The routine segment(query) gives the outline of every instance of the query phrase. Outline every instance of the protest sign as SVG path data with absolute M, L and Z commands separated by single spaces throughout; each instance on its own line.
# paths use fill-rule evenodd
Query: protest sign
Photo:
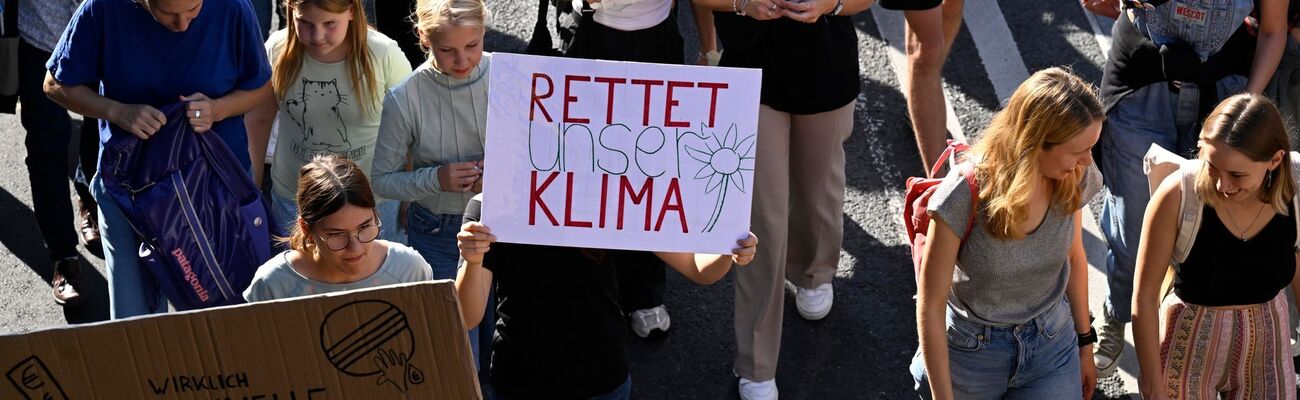
M 761 78 L 760 70 L 584 60 L 497 53 L 491 63 L 482 220 L 502 242 L 598 248 L 727 254 L 748 232 L 758 134 L 757 123 Z
M 262 399 L 267 400 L 350 399 L 481 399 L 468 342 L 452 281 L 416 283 L 363 290 L 144 317 L 0 336 L 0 399 Z

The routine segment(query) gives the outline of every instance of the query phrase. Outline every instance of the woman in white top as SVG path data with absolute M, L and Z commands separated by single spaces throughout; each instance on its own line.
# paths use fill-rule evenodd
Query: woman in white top
M 363 171 L 370 171 L 379 129 L 383 96 L 410 73 L 411 69 L 397 43 L 368 27 L 361 0 L 286 0 L 285 7 L 291 21 L 286 29 L 273 33 L 265 45 L 272 64 L 273 97 L 269 96 L 247 117 L 248 132 L 252 138 L 255 181 L 261 183 L 262 161 L 273 121 L 279 119 L 279 134 L 271 169 L 273 211 L 277 219 L 287 226 L 297 219 L 298 212 L 294 199 L 299 168 L 319 154 L 340 154 L 356 162 Z M 404 242 L 405 238 L 396 235 L 398 202 L 380 199 L 377 209 L 385 227 L 384 238 Z

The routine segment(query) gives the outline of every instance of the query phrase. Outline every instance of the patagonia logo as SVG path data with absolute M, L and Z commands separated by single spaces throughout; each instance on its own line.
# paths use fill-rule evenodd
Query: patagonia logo
M 171 253 L 174 257 L 181 268 L 184 275 L 184 279 L 191 287 L 200 300 L 206 303 L 210 298 L 208 291 L 203 287 L 196 274 L 193 270 L 190 262 L 180 248 L 176 248 Z
M 1181 22 L 1191 23 L 1203 26 L 1206 22 L 1207 12 L 1206 10 L 1194 7 L 1184 4 L 1179 3 L 1174 5 L 1174 19 Z

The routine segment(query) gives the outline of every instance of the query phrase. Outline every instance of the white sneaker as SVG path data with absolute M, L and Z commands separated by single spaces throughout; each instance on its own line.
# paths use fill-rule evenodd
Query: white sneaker
M 831 283 L 825 283 L 813 289 L 807 289 L 799 287 L 796 294 L 796 304 L 799 314 L 805 319 L 811 321 L 819 320 L 825 317 L 831 309 L 833 304 L 833 289 Z
M 653 308 L 634 311 L 631 316 L 632 324 L 632 329 L 636 335 L 642 338 L 647 338 L 655 329 L 666 333 L 670 327 L 670 318 L 664 305 L 660 305 Z
M 738 387 L 741 400 L 778 400 L 778 390 L 774 379 L 758 382 L 751 381 L 740 377 Z

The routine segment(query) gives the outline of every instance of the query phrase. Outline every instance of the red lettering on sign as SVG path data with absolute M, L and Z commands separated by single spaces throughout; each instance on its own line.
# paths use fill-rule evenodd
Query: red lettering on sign
M 559 172 L 552 172 L 545 180 L 540 187 L 537 184 L 538 171 L 532 171 L 531 176 L 531 182 L 529 194 L 529 225 L 535 225 L 535 217 L 537 208 L 540 208 L 553 226 L 558 226 L 559 224 L 541 197 L 542 194 L 555 179 L 559 174 Z
M 655 227 L 655 231 L 660 231 L 662 227 L 666 214 L 670 211 L 675 211 L 679 214 L 680 224 L 682 229 L 682 233 L 688 233 L 687 222 L 677 178 L 672 178 L 669 183 L 663 204 L 660 211 Z M 670 201 L 676 201 L 671 204 Z
M 650 221 L 652 210 L 653 198 L 653 179 L 646 179 L 640 190 L 633 193 L 633 188 L 629 179 L 625 176 L 620 176 L 619 202 L 618 207 L 616 229 L 619 230 L 623 229 L 623 225 L 625 204 L 625 199 L 630 199 L 633 204 L 641 204 L 644 200 L 645 204 L 645 225 L 644 230 L 650 230 Z
M 533 73 L 533 89 L 529 115 L 529 120 L 534 121 L 534 111 L 540 109 L 547 122 L 554 122 L 545 108 L 541 100 L 548 98 L 553 94 L 554 86 L 553 82 L 548 75 L 541 73 Z M 537 90 L 537 85 L 540 79 L 544 79 L 547 84 L 546 94 L 538 95 Z

